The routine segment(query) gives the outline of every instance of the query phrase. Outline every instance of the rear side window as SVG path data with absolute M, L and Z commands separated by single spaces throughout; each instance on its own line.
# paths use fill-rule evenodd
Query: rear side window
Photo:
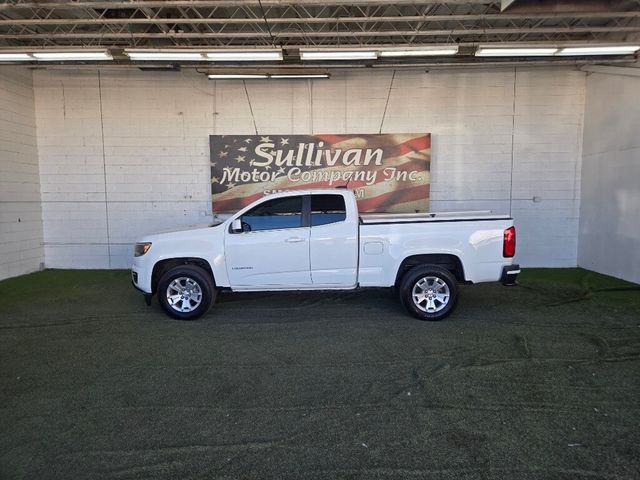
M 262 203 L 243 215 L 242 220 L 243 224 L 247 224 L 251 231 L 297 228 L 302 226 L 302 196 L 295 196 L 276 199 Z
M 317 226 L 344 221 L 346 218 L 346 211 L 344 197 L 341 195 L 332 195 L 311 195 L 311 226 Z

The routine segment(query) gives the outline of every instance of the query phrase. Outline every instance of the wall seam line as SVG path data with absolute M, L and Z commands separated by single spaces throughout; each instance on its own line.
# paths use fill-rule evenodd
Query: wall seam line
M 258 131 L 256 121 L 251 102 L 245 80 L 243 80 L 243 84 L 248 104 L 250 110 L 251 116 L 253 122 L 255 134 L 258 135 Z
M 98 72 L 99 107 L 101 134 L 102 153 L 103 165 L 104 196 L 106 233 L 107 239 L 108 267 L 111 268 L 112 263 L 111 260 L 111 243 L 110 236 L 109 213 L 106 170 L 106 157 L 105 140 L 104 129 L 103 106 L 101 78 L 101 72 L 99 69 Z
M 384 123 L 386 116 L 388 106 L 392 90 L 396 72 L 394 68 L 392 75 L 390 83 L 386 100 L 382 117 L 378 133 L 381 134 Z
M 514 67 L 513 93 L 512 116 L 511 148 L 511 158 L 510 175 L 509 198 L 509 216 L 512 217 L 513 190 L 513 181 L 514 159 L 514 147 L 515 127 L 516 105 L 516 90 L 517 72 L 517 68 Z

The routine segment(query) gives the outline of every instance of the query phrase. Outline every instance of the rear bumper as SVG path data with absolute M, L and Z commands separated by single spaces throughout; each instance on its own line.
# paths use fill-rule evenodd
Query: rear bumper
M 508 286 L 513 286 L 517 285 L 517 277 L 521 271 L 520 267 L 517 263 L 512 265 L 508 265 L 503 267 L 501 276 L 500 281 L 503 285 Z

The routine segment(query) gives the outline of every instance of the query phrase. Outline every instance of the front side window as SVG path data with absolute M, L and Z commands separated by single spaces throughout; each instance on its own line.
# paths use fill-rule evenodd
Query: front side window
M 343 195 L 311 195 L 311 226 L 317 226 L 344 221 L 346 218 L 346 211 L 344 199 Z
M 286 197 L 267 201 L 253 208 L 242 216 L 243 230 L 248 231 L 273 230 L 277 229 L 296 228 L 302 226 L 302 196 L 296 196 L 294 197 Z

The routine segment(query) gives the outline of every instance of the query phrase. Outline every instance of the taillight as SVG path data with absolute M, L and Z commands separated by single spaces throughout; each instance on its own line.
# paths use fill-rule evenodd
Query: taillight
M 514 225 L 504 231 L 503 244 L 503 257 L 507 258 L 515 256 L 516 244 L 516 231 Z

